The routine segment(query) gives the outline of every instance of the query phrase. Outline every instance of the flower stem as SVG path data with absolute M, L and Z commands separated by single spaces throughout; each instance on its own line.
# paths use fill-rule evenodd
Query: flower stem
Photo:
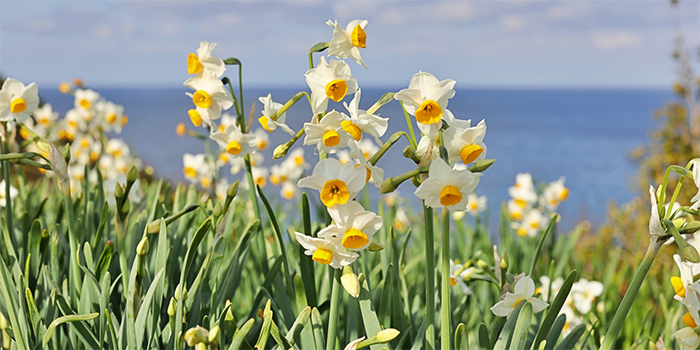
M 405 116 L 409 131 L 411 136 L 411 140 L 409 140 L 412 146 L 417 149 L 417 143 L 413 128 L 412 122 L 410 117 L 408 113 L 403 106 L 403 102 L 401 100 L 400 103 Z
M 255 188 L 256 186 L 252 173 L 252 167 L 250 161 L 250 157 L 247 153 L 244 158 L 246 169 L 246 173 L 248 181 L 249 187 L 249 194 L 253 209 L 254 213 L 256 219 L 262 222 L 260 211 Z M 267 250 L 265 244 L 264 230 L 261 224 L 260 229 L 260 234 L 258 237 L 256 244 L 257 245 L 256 249 L 262 257 L 262 268 L 266 274 L 269 268 L 268 263 Z
M 450 218 L 449 209 L 443 209 L 442 228 L 442 261 L 441 282 L 441 314 L 442 318 L 441 331 L 441 349 L 446 350 L 451 349 L 450 345 L 451 331 L 451 311 L 450 288 L 450 268 L 449 263 L 450 259 L 449 254 L 450 249 L 449 232 Z
M 5 183 L 5 214 L 6 224 L 8 231 L 10 237 L 14 237 L 13 223 L 12 204 L 10 193 L 11 189 L 10 174 L 10 164 L 9 160 L 3 160 L 3 176 Z M 3 141 L 3 154 L 9 155 L 9 136 L 10 138 L 7 122 L 2 122 L 5 137 Z
M 333 282 L 329 315 L 329 321 L 327 339 L 326 344 L 328 350 L 335 350 L 337 343 L 337 324 L 339 319 L 338 310 L 340 302 L 341 290 L 342 289 L 340 279 L 342 274 L 341 269 L 333 269 Z
M 615 314 L 607 331 L 603 342 L 599 350 L 606 350 L 613 349 L 622 327 L 642 283 L 651 267 L 660 248 L 664 244 L 654 239 L 652 239 L 646 253 L 635 274 Z
M 431 350 L 435 349 L 435 269 L 434 246 L 433 223 L 433 209 L 426 206 L 424 201 L 423 205 L 426 239 L 426 297 L 426 331 L 425 338 L 426 344 L 426 349 Z

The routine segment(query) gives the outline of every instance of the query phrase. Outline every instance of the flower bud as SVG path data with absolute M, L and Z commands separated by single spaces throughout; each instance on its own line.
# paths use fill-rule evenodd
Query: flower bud
M 61 151 L 61 153 L 63 156 L 66 162 L 66 163 L 70 163 L 71 157 L 70 146 L 71 145 L 67 143 L 63 148 Z
M 160 232 L 160 227 L 161 219 L 157 219 L 149 224 L 147 229 L 147 233 L 150 234 L 155 234 Z
M 209 330 L 208 340 L 211 347 L 215 347 L 218 345 L 220 338 L 220 328 L 218 325 Z
M 209 332 L 204 328 L 200 326 L 195 327 L 191 328 L 184 334 L 184 339 L 189 346 L 193 346 L 200 343 L 208 341 Z
M 475 164 L 467 169 L 473 173 L 476 172 L 482 172 L 488 169 L 495 161 L 495 159 L 484 159 L 477 161 Z
M 503 256 L 500 262 L 499 267 L 504 271 L 508 269 L 509 263 L 507 253 L 505 250 L 503 253 Z
M 207 350 L 209 349 L 207 345 L 203 342 L 199 343 L 194 346 L 195 350 Z
M 234 198 L 237 194 L 239 185 L 239 181 L 238 180 L 229 186 L 226 192 L 226 196 L 232 198 Z
M 134 182 L 138 179 L 138 171 L 135 165 L 132 165 L 128 171 L 127 174 L 127 182 L 133 183 Z
M 167 309 L 167 312 L 170 317 L 174 317 L 176 315 L 177 307 L 177 301 L 175 298 L 171 298 Z
M 381 331 L 377 333 L 376 337 L 378 342 L 381 343 L 386 343 L 392 340 L 397 337 L 400 333 L 401 332 L 397 330 L 392 328 L 388 328 Z
M 277 159 L 286 156 L 289 150 L 290 146 L 286 143 L 278 146 L 277 146 L 273 152 L 273 159 Z
M 212 214 L 215 217 L 219 217 L 222 213 L 222 208 L 221 204 L 217 202 L 217 203 L 214 208 Z
M 124 192 L 122 187 L 118 182 L 115 184 L 115 188 L 114 195 L 118 202 L 120 201 L 124 194 Z
M 419 164 L 421 159 L 417 154 L 415 148 L 412 147 L 414 146 L 409 145 L 404 148 L 403 153 L 402 153 L 405 158 L 408 158 L 412 160 L 417 164 Z
M 368 247 L 367 249 L 370 251 L 375 252 L 385 249 L 386 248 L 382 245 L 378 243 L 374 242 L 372 242 Z
M 482 269 L 486 269 L 489 266 L 488 263 L 481 259 L 480 258 L 477 262 L 477 266 Z
M 186 286 L 184 287 L 183 288 L 183 298 L 181 299 L 180 298 L 179 292 L 180 288 L 180 284 L 178 284 L 175 289 L 175 296 L 174 294 L 175 299 L 179 301 L 180 300 L 186 300 L 187 298 L 187 290 Z
M 141 256 L 144 256 L 148 254 L 150 247 L 149 241 L 147 236 L 144 236 L 137 246 L 137 254 Z
M 179 136 L 184 136 L 187 131 L 187 129 L 184 123 L 179 123 L 176 128 L 176 134 Z
M 343 270 L 343 274 L 341 277 L 341 283 L 346 291 L 353 297 L 358 298 L 360 293 L 360 287 L 358 278 L 356 274 L 354 274 L 350 266 L 345 266 Z
M 384 180 L 380 187 L 380 193 L 383 194 L 394 192 L 400 184 L 394 184 L 394 178 L 391 177 Z

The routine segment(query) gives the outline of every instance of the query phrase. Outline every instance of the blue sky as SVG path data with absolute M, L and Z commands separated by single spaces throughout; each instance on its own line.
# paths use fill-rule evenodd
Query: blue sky
M 204 40 L 219 43 L 214 54 L 223 58 L 236 56 L 244 63 L 244 83 L 257 87 L 297 87 L 305 85 L 304 74 L 308 68 L 307 51 L 314 43 L 330 40 L 333 30 L 324 23 L 329 19 L 337 19 L 342 26 L 354 18 L 367 19 L 367 48 L 361 51 L 368 70 L 350 61 L 351 68 L 361 86 L 405 86 L 413 74 L 420 70 L 433 73 L 440 79 L 452 78 L 462 87 L 586 87 L 667 88 L 673 83 L 676 69 L 670 57 L 674 39 L 674 14 L 668 1 L 407 1 L 214 1 L 0 1 L 0 73 L 28 82 L 35 81 L 44 87 L 80 76 L 92 87 L 179 87 L 186 78 L 186 57 Z M 681 20 L 688 48 L 700 45 L 700 1 L 681 1 L 676 16 Z

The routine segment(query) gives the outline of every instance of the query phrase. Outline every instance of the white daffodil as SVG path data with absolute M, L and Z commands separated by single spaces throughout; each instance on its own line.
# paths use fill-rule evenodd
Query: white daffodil
M 209 167 L 205 159 L 205 155 L 201 154 L 193 155 L 186 152 L 183 156 L 183 172 L 186 179 L 194 183 L 198 183 L 200 178 L 209 176 Z
M 0 187 L 3 191 L 0 191 L 0 207 L 5 207 L 7 203 L 6 193 L 4 189 L 5 187 L 5 181 L 3 180 L 1 181 L 0 182 Z M 10 186 L 10 200 L 14 199 L 19 193 L 17 189 L 13 186 Z
M 379 147 L 373 142 L 367 139 L 364 139 L 356 143 L 357 146 L 361 151 L 364 156 L 365 159 L 369 160 L 379 149 Z
M 513 311 L 520 302 L 525 301 L 532 304 L 533 312 L 537 312 L 541 311 L 549 305 L 549 304 L 542 301 L 534 297 L 535 289 L 534 281 L 528 276 L 526 276 L 516 282 L 513 293 L 507 292 L 504 300 L 497 302 L 491 309 L 495 316 L 506 317 L 510 316 Z
M 456 82 L 450 79 L 439 81 L 436 77 L 429 73 L 423 72 L 418 72 L 411 79 L 408 89 L 404 89 L 395 94 L 394 98 L 403 102 L 403 106 L 408 113 L 415 116 L 419 127 L 422 132 L 430 137 L 435 137 L 442 124 L 441 120 L 448 104 L 448 100 L 456 94 L 453 88 Z
M 113 131 L 117 133 L 121 133 L 122 127 L 126 125 L 129 119 L 123 114 L 124 107 L 109 101 L 99 101 L 97 109 L 101 111 L 101 115 L 103 116 L 103 126 L 105 131 Z
M 573 299 L 573 304 L 580 313 L 585 315 L 591 310 L 595 299 L 602 294 L 604 287 L 602 283 L 597 281 L 589 281 L 585 279 L 580 279 L 578 282 L 574 283 L 571 289 L 571 295 Z
M 188 56 L 187 62 L 188 74 L 195 74 L 199 77 L 206 74 L 210 74 L 216 78 L 220 78 L 226 70 L 225 65 L 222 59 L 211 54 L 216 46 L 216 43 L 210 43 L 206 41 L 202 41 L 199 48 L 196 50 L 196 54 L 191 52 Z
M 548 276 L 540 276 L 539 280 L 541 284 L 541 287 L 536 289 L 536 293 L 540 294 L 543 300 L 550 300 L 556 296 L 564 282 L 564 279 L 561 277 L 556 278 L 551 284 L 550 288 L 550 280 Z M 550 290 L 551 288 L 551 292 L 552 298 L 549 297 Z
M 678 341 L 681 350 L 696 350 L 700 345 L 700 337 L 695 331 L 694 327 L 685 327 L 673 333 L 672 336 Z
M 285 112 L 278 116 L 276 120 L 272 120 L 270 117 L 278 111 L 283 105 L 280 103 L 274 102 L 272 99 L 271 92 L 267 96 L 263 96 L 259 97 L 259 101 L 263 103 L 263 107 L 262 116 L 258 120 L 263 128 L 269 132 L 274 131 L 278 126 L 285 132 L 293 136 L 295 132 L 285 123 L 286 119 L 286 112 Z
M 684 298 L 686 293 L 685 289 L 686 287 L 695 283 L 695 276 L 700 274 L 700 263 L 694 263 L 687 261 L 683 261 L 679 254 L 674 254 L 673 258 L 677 265 L 679 269 L 680 273 L 680 277 L 676 276 L 672 276 L 670 280 L 677 295 Z
M 366 168 L 366 182 L 372 182 L 379 189 L 384 180 L 384 169 L 381 168 L 370 163 L 367 159 L 363 149 L 361 149 L 354 143 L 350 143 L 350 147 L 353 151 L 348 154 L 351 158 L 360 162 L 356 166 L 360 166 Z
M 228 113 L 223 113 L 220 119 L 219 120 L 219 124 L 216 130 L 220 132 L 224 132 L 226 127 L 230 125 L 237 125 L 237 121 L 236 117 L 231 115 Z
M 303 172 L 304 168 L 296 165 L 294 161 L 285 161 L 279 164 L 273 165 L 270 169 L 270 173 L 271 173 L 269 178 L 271 183 L 276 186 L 292 180 L 295 181 L 299 179 Z
M 444 134 L 444 139 L 449 156 L 449 161 L 452 166 L 460 160 L 465 164 L 468 164 L 484 158 L 486 154 L 486 146 L 483 141 L 486 131 L 485 121 L 483 120 L 476 126 L 463 129 L 450 127 Z
M 370 245 L 374 234 L 381 228 L 383 221 L 381 217 L 370 211 L 365 211 L 361 204 L 355 201 L 350 201 L 346 205 L 336 206 L 332 208 L 328 208 L 328 212 L 335 223 L 325 228 L 318 233 L 318 237 L 335 237 L 341 239 L 341 245 L 348 249 L 357 251 L 362 250 Z
M 289 181 L 283 182 L 280 191 L 281 196 L 285 199 L 290 200 L 294 198 L 297 195 L 298 191 L 298 187 L 293 183 Z
M 248 154 L 252 153 L 256 150 L 255 141 L 255 135 L 243 134 L 237 126 L 233 125 L 230 125 L 225 128 L 224 132 L 216 132 L 210 135 L 210 138 L 218 143 L 221 148 L 234 157 L 242 157 Z
M 296 166 L 304 168 L 307 163 L 305 161 L 304 153 L 304 149 L 302 148 L 296 148 L 290 152 L 286 160 L 291 159 L 294 163 Z
M 560 315 L 563 314 L 566 316 L 566 321 L 562 329 L 562 336 L 566 337 L 574 328 L 583 323 L 583 319 L 575 313 L 572 307 L 567 303 L 562 307 L 559 313 Z
M 473 216 L 477 216 L 480 213 L 486 210 L 487 206 L 487 196 L 479 196 L 475 193 L 469 193 L 467 200 L 467 206 L 466 211 Z
M 74 141 L 71 145 L 71 153 L 75 160 L 80 164 L 84 165 L 88 164 L 92 164 L 98 160 L 100 156 L 102 149 L 102 144 L 96 140 L 90 135 L 79 135 Z
M 513 221 L 518 221 L 518 222 L 522 220 L 525 212 L 525 208 L 524 208 L 518 203 L 523 203 L 521 202 L 516 202 L 516 200 L 512 199 L 507 202 L 507 207 L 509 216 L 512 222 Z
M 90 89 L 76 89 L 74 95 L 74 108 L 81 110 L 91 110 L 95 108 L 100 98 L 100 94 Z
M 267 178 L 269 174 L 269 170 L 265 167 L 261 166 L 252 166 L 251 169 L 251 173 L 253 177 L 253 180 L 256 186 L 258 186 L 262 188 L 267 184 Z
M 418 187 L 414 193 L 417 197 L 425 200 L 426 205 L 433 208 L 441 208 L 445 207 L 452 211 L 461 211 L 466 210 L 467 202 L 467 195 L 474 191 L 479 182 L 481 174 L 472 173 L 468 170 L 454 170 L 446 163 L 441 159 L 437 159 L 430 164 L 428 178 Z
M 472 292 L 469 288 L 464 281 L 464 277 L 468 276 L 471 273 L 473 273 L 473 268 L 469 268 L 463 269 L 463 264 L 455 264 L 450 258 L 450 285 L 454 287 L 454 286 L 459 285 L 460 289 L 466 294 L 472 294 Z
M 518 173 L 516 176 L 516 181 L 514 186 L 508 188 L 508 192 L 511 197 L 514 201 L 517 206 L 524 210 L 526 208 L 536 202 L 538 197 L 533 183 L 531 175 L 528 173 Z
M 363 110 L 359 109 L 359 104 L 361 93 L 361 89 L 358 89 L 353 99 L 350 104 L 344 103 L 344 105 L 350 114 L 350 117 L 341 122 L 342 128 L 352 136 L 357 141 L 361 140 L 363 132 L 375 138 L 376 143 L 382 145 L 382 141 L 378 138 L 384 135 L 388 127 L 388 118 L 382 118 L 372 114 L 368 114 Z
M 335 56 L 341 59 L 351 58 L 357 63 L 367 68 L 361 57 L 359 48 L 366 48 L 366 34 L 364 30 L 368 22 L 365 20 L 354 20 L 348 23 L 345 29 L 342 29 L 338 24 L 337 20 L 334 21 L 328 20 L 327 24 L 333 28 L 333 37 L 329 44 L 329 55 Z
M 428 156 L 431 161 L 437 159 L 440 155 L 439 146 L 435 139 L 426 135 L 422 135 L 417 146 L 416 153 L 421 159 L 421 160 Z
M 549 210 L 554 211 L 556 210 L 559 204 L 567 199 L 569 195 L 569 189 L 564 186 L 565 179 L 562 175 L 559 180 L 552 182 L 544 189 L 542 199 L 544 202 L 544 204 Z
M 52 110 L 52 107 L 50 103 L 47 103 L 42 106 L 38 108 L 33 112 L 33 116 L 36 121 L 36 126 L 41 128 L 41 130 L 34 129 L 35 132 L 40 135 L 45 134 L 45 131 L 53 125 L 55 121 L 57 121 L 59 117 L 59 113 Z
M 694 330 L 700 322 L 700 315 L 698 311 L 700 304 L 698 297 L 700 285 L 696 284 L 692 284 L 686 289 L 685 298 L 675 294 L 674 298 L 682 303 L 686 306 L 688 312 L 682 316 L 682 320 L 686 325 L 687 327 L 680 330 L 673 334 L 681 345 L 681 349 L 696 349 L 700 343 L 700 339 Z
M 233 104 L 233 99 L 224 87 L 222 81 L 211 75 L 205 75 L 188 79 L 183 85 L 196 91 L 193 93 L 186 93 L 186 95 L 191 97 L 196 109 L 187 111 L 194 125 L 197 126 L 196 120 L 200 124 L 203 122 L 213 129 L 212 121 L 221 117 L 222 111 L 230 108 Z
M 315 189 L 320 191 L 320 199 L 326 207 L 332 207 L 336 205 L 344 205 L 354 198 L 361 191 L 365 184 L 366 172 L 364 169 L 355 167 L 352 163 L 341 164 L 338 160 L 332 158 L 328 158 L 318 162 L 314 168 L 312 175 L 301 179 L 298 183 L 298 187 L 305 187 Z
M 693 163 L 693 167 L 692 172 L 695 185 L 698 187 L 698 193 L 691 199 L 691 203 L 693 203 L 690 209 L 694 210 L 698 210 L 700 207 L 700 167 L 697 162 L 700 162 L 700 158 L 699 160 L 695 160 Z
M 393 226 L 396 231 L 402 231 L 408 227 L 411 223 L 410 219 L 406 213 L 405 209 L 402 207 L 398 207 L 396 213 L 394 220 Z
M 352 94 L 357 90 L 358 86 L 356 79 L 352 75 L 349 66 L 343 61 L 331 60 L 330 64 L 326 62 L 325 57 L 321 56 L 319 66 L 306 72 L 306 81 L 311 90 L 312 113 L 319 114 L 326 111 L 329 98 L 335 102 L 340 102 L 348 94 Z
M 548 221 L 547 217 L 543 215 L 539 210 L 534 209 L 530 209 L 524 214 L 521 223 L 512 223 L 513 227 L 518 235 L 522 237 L 526 236 L 531 237 L 535 237 L 540 230 L 547 225 Z
M 269 136 L 267 132 L 265 130 L 258 128 L 251 134 L 255 137 L 254 144 L 258 151 L 263 151 L 267 149 L 269 145 Z
M 339 149 L 347 147 L 352 140 L 351 135 L 344 130 L 341 123 L 345 119 L 340 113 L 334 110 L 330 112 L 316 124 L 312 123 L 304 123 L 304 128 L 306 135 L 304 141 L 304 145 L 317 145 L 318 151 L 330 153 Z
M 665 236 L 665 232 L 661 224 L 660 219 L 657 203 L 656 192 L 652 185 L 649 190 L 651 203 L 651 214 L 649 224 L 649 229 L 652 241 L 657 241 L 659 237 Z
M 215 193 L 217 198 L 219 202 L 224 203 L 225 200 L 227 196 L 227 191 L 230 186 L 230 184 L 228 180 L 224 175 L 217 180 L 215 188 Z
M 12 78 L 7 78 L 2 84 L 0 91 L 0 121 L 5 122 L 14 120 L 20 123 L 25 121 L 37 107 L 39 103 L 38 88 L 36 84 L 32 83 L 26 86 L 21 82 Z
M 295 232 L 295 236 L 298 242 L 306 249 L 305 254 L 311 256 L 314 261 L 325 265 L 329 265 L 334 268 L 339 269 L 350 264 L 356 260 L 359 256 L 357 253 L 351 252 L 345 252 L 343 247 L 340 244 L 340 239 L 338 238 L 329 237 L 324 239 L 310 237 L 298 232 Z

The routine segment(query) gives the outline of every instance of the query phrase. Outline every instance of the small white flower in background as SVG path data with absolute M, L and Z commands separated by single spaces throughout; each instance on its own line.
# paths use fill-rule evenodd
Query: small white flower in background
M 4 189 L 5 189 L 5 181 L 3 180 L 1 181 L 0 182 L 0 190 L 1 188 L 0 195 L 0 207 L 5 207 L 7 203 L 6 193 Z M 10 185 L 10 199 L 14 199 L 18 194 L 18 190 L 14 187 Z
M 186 179 L 193 183 L 197 183 L 202 176 L 208 176 L 209 168 L 205 159 L 205 155 L 201 154 L 193 155 L 186 152 L 183 156 L 183 172 Z
M 676 276 L 672 276 L 670 280 L 676 294 L 683 298 L 685 297 L 685 291 L 686 287 L 695 283 L 694 279 L 696 275 L 700 274 L 700 263 L 694 263 L 687 261 L 683 261 L 680 255 L 674 253 L 673 258 L 677 265 L 679 269 L 680 273 L 680 277 Z
M 306 167 L 306 164 L 304 154 L 304 149 L 300 147 L 291 151 L 287 157 L 287 159 L 289 159 L 293 160 L 294 164 L 297 166 L 302 167 Z
M 398 231 L 402 231 L 410 225 L 410 220 L 404 208 L 402 207 L 398 207 L 396 213 L 393 225 L 394 229 Z
M 312 113 L 319 114 L 326 111 L 329 99 L 339 103 L 346 95 L 355 93 L 358 87 L 357 81 L 352 75 L 349 66 L 343 61 L 331 60 L 330 64 L 326 62 L 325 56 L 321 56 L 319 65 L 313 69 L 308 70 L 305 74 L 307 83 L 311 89 Z
M 269 136 L 267 132 L 263 129 L 257 128 L 252 134 L 254 135 L 255 139 L 255 147 L 256 147 L 258 151 L 263 151 L 267 149 L 269 145 Z
M 463 269 L 463 264 L 454 264 L 453 260 L 450 259 L 450 285 L 454 287 L 454 286 L 459 285 L 460 289 L 466 294 L 472 294 L 472 292 L 469 288 L 464 281 L 464 277 L 468 276 L 469 274 L 473 272 L 473 268 L 469 268 Z
M 566 303 L 563 306 L 559 314 L 564 314 L 566 317 L 566 321 L 562 329 L 562 337 L 566 337 L 574 328 L 583 323 L 582 317 L 577 315 L 571 307 L 570 304 Z
M 320 199 L 326 207 L 332 207 L 335 205 L 344 205 L 357 196 L 364 186 L 366 175 L 365 169 L 356 167 L 350 162 L 343 164 L 337 160 L 332 158 L 328 158 L 318 162 L 314 168 L 312 175 L 304 178 L 298 181 L 298 186 L 315 189 L 320 191 Z
M 525 212 L 525 209 L 518 204 L 520 202 L 516 202 L 516 200 L 512 199 L 507 202 L 507 207 L 510 218 L 513 221 L 521 221 Z
M 559 204 L 567 199 L 569 195 L 569 189 L 564 186 L 565 179 L 562 175 L 559 180 L 552 182 L 544 189 L 542 199 L 545 205 L 549 210 L 554 211 L 556 210 Z
M 230 125 L 225 128 L 224 132 L 216 132 L 210 135 L 211 139 L 217 142 L 219 146 L 233 157 L 242 157 L 248 154 L 255 152 L 256 148 L 255 143 L 256 136 L 248 134 L 243 134 L 237 126 L 233 125 Z
M 183 85 L 196 91 L 192 93 L 187 92 L 186 95 L 191 97 L 196 109 L 188 111 L 190 117 L 195 125 L 203 123 L 214 129 L 212 121 L 221 117 L 223 110 L 226 110 L 233 106 L 233 100 L 219 79 L 212 76 L 203 75 L 202 77 L 196 77 L 188 79 Z
M 77 163 L 83 165 L 95 163 L 99 158 L 102 150 L 102 144 L 93 138 L 91 135 L 82 134 L 77 136 L 71 144 L 71 153 Z
M 74 107 L 77 109 L 86 111 L 91 110 L 95 108 L 100 98 L 100 94 L 90 89 L 76 89 L 74 95 Z
M 424 72 L 419 72 L 412 77 L 408 88 L 402 90 L 395 94 L 394 98 L 402 102 L 406 111 L 410 114 L 415 116 L 420 130 L 429 137 L 435 137 L 442 124 L 442 118 L 448 104 L 448 100 L 456 94 L 453 88 L 456 83 L 454 80 L 448 79 L 440 81 L 432 74 Z
M 52 126 L 59 118 L 59 113 L 52 110 L 52 107 L 50 103 L 46 103 L 41 107 L 37 108 L 33 113 L 33 115 L 36 121 L 36 126 L 42 128 L 39 130 L 35 127 L 34 131 L 39 135 L 46 136 L 46 130 Z
M 255 185 L 260 187 L 262 188 L 266 185 L 269 172 L 269 171 L 266 167 L 258 166 L 252 166 L 251 171 Z
M 38 106 L 39 102 L 38 92 L 38 88 L 36 84 L 32 83 L 26 86 L 21 82 L 12 78 L 7 78 L 2 84 L 0 91 L 0 121 L 5 122 L 16 120 L 19 123 L 24 122 Z
M 369 160 L 379 149 L 379 148 L 375 143 L 370 140 L 366 139 L 363 139 L 356 144 L 359 149 L 361 149 L 365 159 Z
M 526 236 L 531 237 L 535 237 L 540 230 L 547 225 L 548 221 L 547 217 L 543 215 L 539 210 L 531 209 L 524 213 L 521 223 L 513 223 L 513 228 L 515 228 L 518 235 L 523 237 Z
M 341 59 L 351 58 L 357 63 L 367 68 L 362 59 L 359 48 L 366 48 L 366 34 L 364 30 L 368 22 L 365 20 L 354 20 L 348 23 L 345 29 L 342 29 L 338 24 L 337 20 L 334 21 L 328 20 L 327 24 L 333 28 L 333 37 L 329 44 L 329 55 L 335 56 Z
M 420 186 L 415 190 L 414 194 L 425 201 L 426 206 L 434 208 L 441 208 L 445 207 L 450 210 L 459 211 L 466 210 L 467 204 L 467 195 L 474 191 L 479 182 L 481 174 L 472 173 L 468 170 L 454 170 L 446 163 L 441 159 L 437 159 L 430 164 L 428 178 L 422 182 Z
M 538 197 L 533 184 L 532 177 L 529 173 L 518 173 L 516 176 L 516 181 L 514 186 L 508 188 L 508 192 L 511 197 L 520 208 L 523 209 L 535 203 Z
M 114 179 L 108 179 L 103 182 L 103 186 L 105 193 L 105 197 L 108 203 L 112 207 L 116 205 L 116 200 L 114 196 L 115 187 L 117 183 L 124 185 L 126 182 L 126 174 L 120 174 Z M 128 196 L 130 201 L 133 203 L 138 203 L 142 200 L 143 195 L 140 190 L 140 179 L 137 179 L 133 184 Z
M 226 127 L 230 125 L 235 126 L 237 125 L 237 121 L 235 116 L 233 116 L 228 113 L 223 113 L 220 119 L 219 120 L 219 124 L 217 129 L 216 130 L 220 132 L 224 132 Z
M 293 136 L 295 132 L 285 124 L 286 118 L 286 112 L 285 112 L 278 116 L 276 120 L 268 118 L 278 111 L 283 105 L 280 103 L 274 102 L 272 99 L 271 92 L 267 96 L 263 96 L 259 97 L 259 101 L 263 104 L 263 108 L 262 115 L 258 120 L 263 128 L 267 131 L 270 132 L 274 131 L 278 126 L 285 132 Z
M 338 111 L 331 111 L 316 124 L 312 123 L 304 123 L 304 128 L 306 135 L 304 141 L 304 145 L 317 145 L 317 149 L 321 152 L 331 153 L 343 148 L 348 147 L 349 142 L 353 142 L 351 135 L 344 130 L 341 124 L 344 118 Z
M 583 278 L 572 285 L 571 294 L 573 300 L 573 304 L 580 313 L 585 315 L 591 310 L 595 299 L 602 294 L 604 287 L 602 283 L 597 281 L 589 281 Z
M 377 144 L 381 145 L 382 141 L 378 138 L 384 135 L 388 127 L 388 118 L 382 118 L 372 114 L 368 114 L 363 110 L 359 109 L 359 103 L 361 95 L 361 89 L 358 89 L 349 105 L 344 102 L 344 106 L 348 111 L 351 116 L 341 122 L 342 128 L 352 136 L 357 141 L 361 141 L 363 132 L 375 138 Z
M 445 145 L 448 151 L 450 164 L 453 165 L 461 160 L 465 165 L 483 159 L 486 154 L 486 146 L 483 141 L 486 131 L 485 121 L 483 120 L 476 126 L 463 129 L 450 127 L 444 134 Z
M 561 288 L 565 280 L 561 277 L 556 278 L 551 284 L 551 288 L 552 298 L 549 297 L 550 287 L 550 280 L 548 276 L 541 276 L 539 279 L 541 286 L 540 288 L 537 288 L 536 293 L 540 293 L 543 300 L 549 300 L 555 297 Z
M 303 168 L 296 166 L 293 162 L 289 162 L 285 161 L 280 164 L 273 165 L 270 169 L 270 176 L 269 178 L 271 183 L 276 186 L 292 180 L 296 181 L 301 176 L 303 172 Z
M 467 198 L 468 199 L 466 212 L 467 212 L 473 216 L 477 216 L 480 213 L 486 210 L 487 206 L 487 196 L 479 196 L 475 193 L 470 193 Z
M 341 245 L 348 249 L 357 251 L 362 250 L 370 245 L 374 234 L 381 228 L 383 221 L 381 217 L 370 211 L 365 211 L 361 204 L 355 201 L 351 201 L 345 205 L 328 208 L 328 212 L 335 223 L 323 229 L 318 233 L 318 237 L 335 237 L 341 239 Z
M 222 59 L 211 54 L 217 44 L 215 43 L 210 43 L 206 41 L 202 41 L 199 48 L 196 51 L 196 53 L 190 53 L 187 60 L 188 74 L 195 74 L 199 77 L 206 74 L 209 74 L 217 78 L 220 78 L 226 70 L 225 65 Z
M 113 131 L 117 133 L 121 133 L 123 126 L 128 122 L 128 118 L 123 114 L 124 107 L 109 101 L 100 101 L 97 108 L 101 113 L 103 117 L 102 120 L 102 125 L 105 131 Z
M 345 252 L 343 247 L 341 246 L 339 238 L 328 237 L 323 239 L 319 238 L 310 237 L 298 232 L 295 232 L 296 240 L 306 249 L 305 254 L 311 256 L 314 261 L 322 264 L 329 265 L 335 269 L 339 269 L 350 264 L 356 260 L 359 256 L 357 253 L 351 252 Z
M 281 196 L 285 199 L 290 200 L 294 198 L 298 192 L 298 187 L 293 183 L 289 181 L 286 181 L 282 183 L 282 184 L 280 192 Z
M 505 298 L 494 305 L 491 309 L 495 316 L 505 317 L 510 316 L 514 309 L 523 301 L 531 303 L 533 308 L 533 312 L 539 312 L 546 308 L 549 304 L 544 302 L 537 298 L 533 297 L 535 290 L 534 281 L 529 276 L 525 276 L 515 283 L 513 290 L 513 293 L 507 291 Z
M 227 195 L 227 191 L 230 185 L 229 181 L 228 180 L 225 176 L 222 176 L 217 180 L 215 188 L 216 195 L 218 200 L 223 203 L 225 200 Z
M 651 203 L 651 215 L 649 223 L 649 229 L 652 241 L 656 241 L 659 237 L 665 236 L 665 232 L 660 222 L 660 218 L 657 204 L 656 193 L 655 189 L 651 185 L 649 190 Z

